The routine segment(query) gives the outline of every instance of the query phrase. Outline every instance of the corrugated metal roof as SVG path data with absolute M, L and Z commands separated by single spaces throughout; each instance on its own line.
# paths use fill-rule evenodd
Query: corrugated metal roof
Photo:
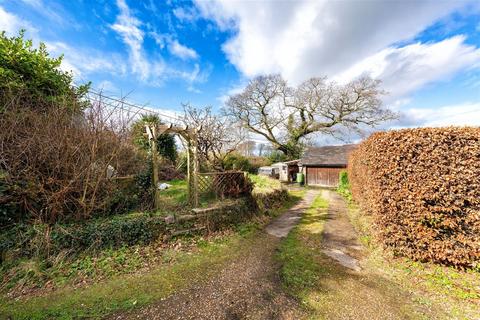
M 349 153 L 355 149 L 357 145 L 355 144 L 347 144 L 349 145 L 333 146 L 311 147 L 307 149 L 303 157 L 300 162 L 303 165 L 309 165 L 342 166 L 346 166 L 348 162 L 348 157 Z

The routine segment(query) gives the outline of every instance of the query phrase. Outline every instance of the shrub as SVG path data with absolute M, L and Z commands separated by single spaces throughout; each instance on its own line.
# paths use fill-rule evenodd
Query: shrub
M 349 163 L 349 176 L 354 199 L 359 202 L 364 211 L 372 215 L 378 238 L 397 253 L 417 260 L 434 262 L 461 267 L 475 267 L 480 262 L 480 128 L 451 128 L 428 128 L 393 131 L 374 134 L 360 145 L 351 155 Z
M 339 174 L 339 184 L 337 188 L 337 192 L 341 194 L 344 198 L 351 202 L 352 199 L 352 195 L 351 195 L 349 179 L 348 178 L 348 174 L 346 170 L 342 170 Z
M 142 213 L 119 215 L 113 217 L 96 219 L 81 223 L 62 224 L 58 223 L 50 226 L 46 224 L 19 224 L 0 235 L 0 249 L 3 261 L 8 254 L 12 258 L 18 257 L 45 256 L 57 254 L 63 251 L 77 253 L 87 250 L 96 250 L 106 248 L 115 248 L 123 246 L 150 242 L 164 234 L 167 228 L 164 221 L 164 217 L 159 215 L 151 215 Z
M 253 168 L 248 158 L 236 153 L 232 153 L 225 157 L 224 161 L 223 162 L 223 168 L 226 170 L 238 170 L 243 171 L 252 172 Z
M 59 70 L 61 58 L 51 58 L 43 44 L 34 49 L 31 41 L 23 40 L 23 32 L 17 37 L 7 38 L 4 33 L 0 33 L 0 228 L 22 221 L 32 220 L 49 223 L 60 221 L 86 219 L 94 216 L 111 214 L 130 207 L 137 197 L 121 189 L 118 184 L 108 173 L 113 171 L 120 175 L 131 175 L 143 169 L 144 160 L 128 139 L 124 122 L 129 121 L 120 115 L 113 104 L 106 106 L 101 100 L 94 103 L 87 99 L 86 95 L 89 85 L 74 87 L 72 74 Z
M 60 67 L 62 61 L 62 57 L 54 58 L 50 57 L 44 44 L 41 42 L 38 48 L 34 48 L 31 40 L 24 40 L 24 31 L 20 32 L 19 36 L 11 37 L 7 37 L 3 30 L 0 35 L 0 113 L 4 110 L 5 103 L 21 95 L 24 100 L 28 99 L 28 103 L 22 105 L 26 107 L 31 107 L 39 111 L 45 107 L 52 103 L 59 103 L 68 108 L 78 110 L 86 106 L 84 98 L 90 84 L 84 85 L 77 87 L 73 86 L 73 73 L 62 71 Z M 28 95 L 22 94 L 28 91 Z
M 100 106 L 88 110 L 83 118 L 73 118 L 69 111 L 60 106 L 40 112 L 23 107 L 23 101 L 11 103 L 0 118 L 0 160 L 2 172 L 0 176 L 0 206 L 8 208 L 8 219 L 1 219 L 5 224 L 16 221 L 33 220 L 50 223 L 60 221 L 86 219 L 93 216 L 106 215 L 118 212 L 119 186 L 116 181 L 107 176 L 109 168 L 114 168 L 117 175 L 122 176 L 134 174 L 140 171 L 146 162 L 123 135 L 115 133 L 115 129 L 108 126 L 102 117 L 94 115 Z

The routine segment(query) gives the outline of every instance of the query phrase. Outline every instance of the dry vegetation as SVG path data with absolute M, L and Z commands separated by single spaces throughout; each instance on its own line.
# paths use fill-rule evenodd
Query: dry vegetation
M 114 179 L 110 179 L 109 175 L 127 175 L 141 171 L 145 162 L 129 141 L 125 126 L 116 119 L 112 121 L 109 111 L 100 103 L 81 111 L 74 111 L 60 103 L 48 105 L 40 113 L 38 105 L 25 105 L 26 98 L 16 97 L 7 103 L 0 119 L 0 159 L 3 174 L 1 182 L 4 190 L 0 203 L 11 207 L 10 213 L 16 215 L 5 217 L 4 224 L 27 219 L 50 223 L 63 220 L 85 219 L 94 215 L 111 214 L 117 212 L 122 206 L 129 205 L 125 201 L 127 197 L 115 196 L 121 192 L 121 185 Z
M 480 128 L 455 128 L 431 128 L 400 130 L 374 134 L 364 142 L 359 147 L 351 156 L 349 166 L 349 175 L 353 196 L 365 212 L 372 215 L 378 237 L 384 245 L 393 249 L 395 253 L 422 261 L 430 261 L 460 267 L 469 267 L 478 268 L 480 255 Z

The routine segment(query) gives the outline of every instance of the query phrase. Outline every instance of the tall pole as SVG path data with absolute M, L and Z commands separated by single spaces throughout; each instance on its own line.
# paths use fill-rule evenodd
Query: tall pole
M 159 209 L 160 206 L 159 201 L 159 192 L 158 185 L 159 181 L 158 170 L 157 146 L 156 141 L 157 136 L 156 135 L 156 130 L 155 126 L 151 126 L 152 135 L 151 142 L 152 161 L 153 169 L 153 174 L 154 196 L 154 203 L 155 209 Z
M 198 186 L 199 170 L 198 149 L 198 143 L 197 139 L 196 132 L 195 132 L 192 138 L 192 142 L 193 164 L 193 188 L 194 192 L 193 203 L 195 207 L 198 207 L 199 203 L 199 198 L 198 194 L 199 194 Z
M 187 141 L 187 176 L 188 196 L 190 203 L 192 203 L 193 195 L 192 189 L 193 189 L 192 183 L 191 172 L 191 156 L 192 148 L 191 141 L 189 138 Z

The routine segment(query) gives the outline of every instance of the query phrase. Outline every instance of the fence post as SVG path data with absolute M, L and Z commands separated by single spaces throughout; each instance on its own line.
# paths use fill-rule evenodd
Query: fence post
M 159 204 L 159 192 L 158 185 L 159 181 L 158 170 L 158 165 L 157 148 L 156 139 L 157 135 L 156 134 L 156 130 L 155 125 L 151 127 L 153 137 L 151 140 L 151 146 L 153 171 L 153 175 L 154 195 L 154 203 L 155 209 L 158 209 L 160 205 Z
M 192 150 L 191 141 L 190 139 L 187 139 L 187 179 L 188 193 L 188 197 L 189 203 L 192 203 L 192 199 L 193 195 L 192 190 L 191 168 L 191 154 Z
M 198 145 L 196 133 L 195 132 L 193 139 L 192 138 L 193 165 L 193 192 L 194 190 L 193 199 L 193 203 L 195 207 L 198 207 L 199 203 L 199 192 L 198 188 L 199 188 L 198 184 L 199 174 L 199 170 L 198 149 Z

